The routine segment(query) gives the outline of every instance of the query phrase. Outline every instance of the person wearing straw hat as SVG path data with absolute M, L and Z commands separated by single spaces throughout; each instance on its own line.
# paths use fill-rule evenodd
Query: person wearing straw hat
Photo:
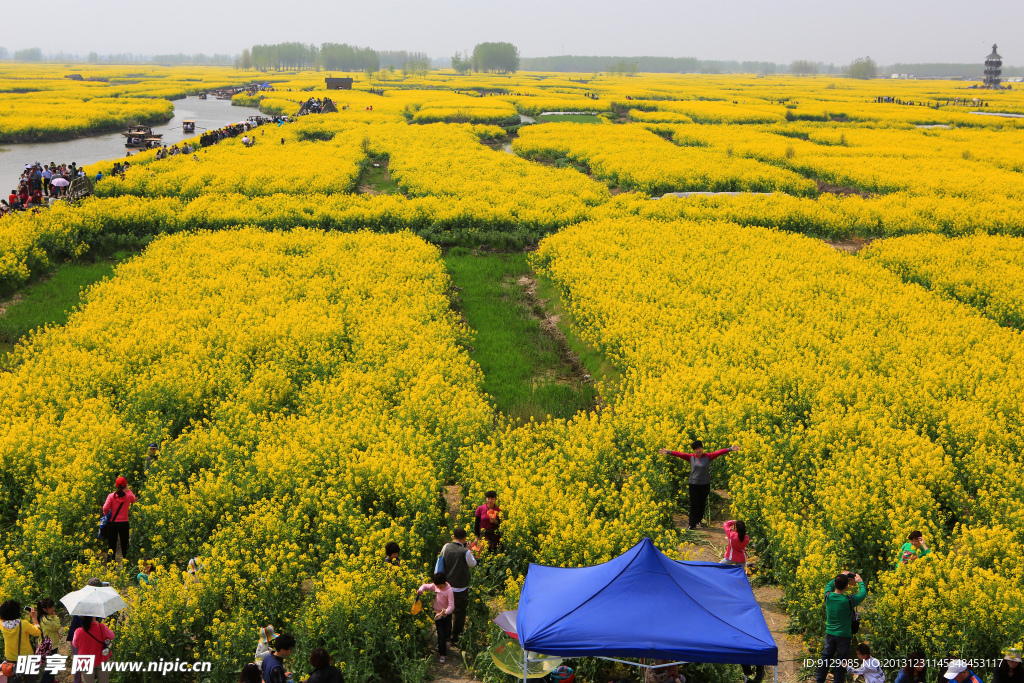
M 1024 677 L 1024 673 L 1020 666 L 1022 659 L 1020 650 L 1016 648 L 1012 648 L 1007 650 L 1001 663 L 993 669 L 992 683 L 1019 683 Z
M 128 487 L 128 483 L 125 477 L 119 475 L 115 482 L 115 491 L 109 494 L 102 508 L 103 512 L 109 515 L 109 520 L 106 526 L 108 541 L 108 561 L 115 559 L 118 539 L 120 540 L 122 559 L 126 559 L 128 554 L 129 540 L 129 514 L 131 505 L 137 500 L 135 495 Z

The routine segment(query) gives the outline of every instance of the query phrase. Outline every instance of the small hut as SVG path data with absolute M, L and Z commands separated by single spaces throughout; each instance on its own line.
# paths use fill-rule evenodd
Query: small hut
M 329 77 L 325 79 L 326 85 L 326 89 L 330 90 L 333 89 L 344 89 L 351 90 L 353 85 L 353 78 L 333 78 Z
M 1002 61 L 1001 57 L 997 52 L 997 45 L 993 44 L 992 53 L 985 59 L 985 77 L 984 82 L 986 88 L 998 89 L 1001 88 L 1001 69 Z

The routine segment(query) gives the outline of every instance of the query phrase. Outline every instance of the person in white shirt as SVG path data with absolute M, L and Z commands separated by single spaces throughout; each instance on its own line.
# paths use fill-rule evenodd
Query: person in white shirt
M 847 667 L 847 671 L 855 676 L 859 675 L 863 677 L 865 683 L 885 683 L 885 675 L 880 666 L 880 662 L 871 656 L 869 644 L 862 643 L 857 646 L 856 651 L 860 663 L 860 667 Z

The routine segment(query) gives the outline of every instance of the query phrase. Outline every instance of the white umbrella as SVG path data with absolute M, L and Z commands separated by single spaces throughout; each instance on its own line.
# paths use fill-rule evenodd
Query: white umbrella
M 492 621 L 496 624 L 508 635 L 513 638 L 518 639 L 516 623 L 517 619 L 517 610 L 503 611 L 495 618 Z
M 113 587 L 103 587 L 87 586 L 82 589 L 68 594 L 60 599 L 71 615 L 86 616 L 105 618 L 128 606 Z
M 50 184 L 54 186 L 61 187 L 67 187 L 70 183 L 69 181 L 61 177 L 59 177 L 52 180 Z

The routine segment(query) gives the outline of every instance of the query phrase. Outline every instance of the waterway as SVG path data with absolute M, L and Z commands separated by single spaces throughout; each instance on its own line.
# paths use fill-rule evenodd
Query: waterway
M 120 159 L 126 156 L 125 137 L 121 132 L 57 142 L 0 145 L 0 193 L 6 197 L 7 191 L 16 186 L 16 182 L 26 164 L 38 162 L 45 164 L 52 162 L 58 164 L 75 162 L 80 166 L 106 159 Z M 201 100 L 195 97 L 174 101 L 174 115 L 167 124 L 153 127 L 154 133 L 163 133 L 163 142 L 169 146 L 188 138 L 196 137 L 207 130 L 246 120 L 248 116 L 261 114 L 257 109 L 244 107 L 232 107 L 230 101 L 213 99 Z M 196 133 L 185 134 L 182 129 L 182 120 L 190 119 L 196 121 Z

